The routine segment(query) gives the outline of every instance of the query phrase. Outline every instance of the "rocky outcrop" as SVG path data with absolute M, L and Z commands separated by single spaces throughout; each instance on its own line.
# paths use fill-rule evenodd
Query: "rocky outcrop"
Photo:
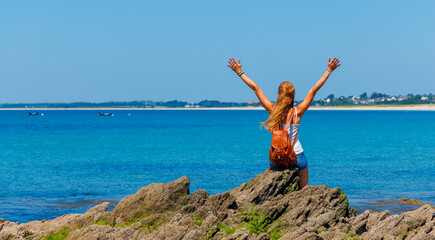
M 435 209 L 427 204 L 416 210 L 397 215 L 390 215 L 388 211 L 378 212 L 367 211 L 359 215 L 349 206 L 347 196 L 338 188 L 329 188 L 325 186 L 308 186 L 301 190 L 297 191 L 298 176 L 296 170 L 276 171 L 266 170 L 248 182 L 225 193 L 211 196 L 204 189 L 189 193 L 189 180 L 186 176 L 166 184 L 160 183 L 141 188 L 137 193 L 126 197 L 120 201 L 112 212 L 107 212 L 109 203 L 103 203 L 92 208 L 83 214 L 70 214 L 51 220 L 36 221 L 21 224 L 0 220 L 0 239 L 74 239 L 226 239 L 255 239 L 259 240 L 278 239 L 426 239 L 435 239 Z

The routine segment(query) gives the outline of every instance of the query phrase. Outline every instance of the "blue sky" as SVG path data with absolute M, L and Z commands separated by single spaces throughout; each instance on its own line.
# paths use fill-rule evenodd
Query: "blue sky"
M 226 65 L 229 57 L 241 58 L 244 72 L 260 86 L 271 100 L 275 100 L 278 84 L 283 81 L 290 81 L 296 86 L 296 100 L 301 100 L 325 70 L 328 57 L 340 57 L 342 64 L 319 92 L 316 98 L 322 98 L 332 93 L 338 96 L 347 96 L 376 91 L 393 95 L 412 93 L 434 93 L 435 39 L 435 1 L 180 1 L 1 1 L 0 6 L 0 103 L 87 101 L 91 102 L 145 100 L 163 101 L 176 100 L 195 102 L 203 100 L 240 101 L 256 100 L 255 95 Z

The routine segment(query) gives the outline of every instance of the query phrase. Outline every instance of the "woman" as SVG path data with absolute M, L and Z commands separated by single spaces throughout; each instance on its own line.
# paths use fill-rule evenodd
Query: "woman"
M 297 155 L 297 166 L 299 170 L 298 174 L 300 178 L 299 183 L 299 189 L 301 189 L 308 184 L 308 164 L 301 145 L 298 138 L 299 125 L 302 117 L 311 104 L 317 92 L 323 85 L 334 70 L 341 65 L 339 59 L 335 58 L 331 61 L 329 58 L 328 63 L 328 67 L 323 75 L 311 89 L 303 101 L 297 105 L 294 112 L 294 116 L 290 116 L 290 111 L 294 106 L 295 89 L 292 83 L 286 81 L 280 84 L 278 91 L 278 97 L 275 104 L 268 100 L 263 92 L 241 69 L 242 65 L 239 59 L 238 64 L 233 58 L 229 58 L 229 67 L 253 90 L 263 106 L 269 112 L 269 117 L 262 125 L 270 132 L 272 132 L 278 128 L 280 123 L 284 125 L 290 121 L 288 129 L 289 135 L 292 142 L 294 137 L 296 137 L 296 141 L 294 146 L 294 150 Z M 270 169 L 277 170 L 276 166 L 270 162 Z

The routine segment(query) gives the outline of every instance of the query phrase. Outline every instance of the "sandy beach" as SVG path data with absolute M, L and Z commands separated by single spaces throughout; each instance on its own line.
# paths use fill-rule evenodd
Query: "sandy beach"
M 100 111 L 123 110 L 147 110 L 145 111 L 154 110 L 265 110 L 261 107 L 231 107 L 209 108 L 168 108 L 160 107 L 158 108 L 0 108 L 0 110 L 17 111 L 38 111 L 61 110 L 95 110 Z M 385 110 L 408 111 L 435 111 L 435 104 L 430 105 L 409 105 L 387 106 L 342 106 L 320 107 L 315 107 L 317 106 L 310 107 L 310 110 Z

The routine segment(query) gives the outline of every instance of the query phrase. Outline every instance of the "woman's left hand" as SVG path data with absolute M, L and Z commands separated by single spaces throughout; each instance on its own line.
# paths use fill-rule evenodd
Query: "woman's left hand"
M 341 64 L 338 63 L 340 62 L 338 58 L 334 58 L 331 63 L 331 59 L 329 57 L 328 64 L 328 71 L 332 72 L 333 71 L 341 65 Z
M 237 64 L 237 62 L 236 62 L 234 58 L 230 58 L 228 62 L 229 62 L 230 65 L 226 65 L 229 67 L 235 72 L 238 74 L 240 74 L 242 71 L 241 67 L 242 67 L 240 60 L 240 58 Z

